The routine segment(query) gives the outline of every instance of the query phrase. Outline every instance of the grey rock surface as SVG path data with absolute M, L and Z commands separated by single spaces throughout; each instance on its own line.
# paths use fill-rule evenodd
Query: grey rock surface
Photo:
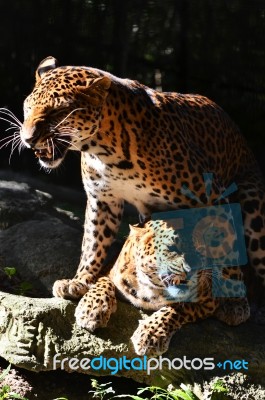
M 57 218 L 45 214 L 39 219 L 25 221 L 12 226 L 8 229 L 0 231 L 0 256 L 5 266 L 11 266 L 16 268 L 22 280 L 31 282 L 34 288 L 41 291 L 42 295 L 51 295 L 51 291 L 53 283 L 57 279 L 74 276 L 79 261 L 82 237 L 81 231 L 72 227 L 67 225 Z
M 11 181 L 4 181 L 0 181 L 0 229 L 5 229 L 17 223 L 33 217 L 36 212 L 38 213 L 51 205 L 52 197 L 47 193 L 32 189 L 27 183 Z
M 0 263 L 6 267 L 15 267 L 22 281 L 29 281 L 40 296 L 51 295 L 51 289 L 54 281 L 61 278 L 74 276 L 79 261 L 82 237 L 82 225 L 71 212 L 60 209 L 55 203 L 53 197 L 49 193 L 33 189 L 27 183 L 1 180 L 0 185 Z
M 69 372 L 75 371 L 93 375 L 112 375 L 115 365 L 114 361 L 98 369 L 82 367 L 81 361 L 88 358 L 91 360 L 97 358 L 96 365 L 99 366 L 103 357 L 107 360 L 111 358 L 120 359 L 126 357 L 128 361 L 137 358 L 137 365 L 144 364 L 144 358 L 135 354 L 130 339 L 138 324 L 138 320 L 145 317 L 139 310 L 127 303 L 119 301 L 117 311 L 111 318 L 107 328 L 101 329 L 92 334 L 76 325 L 74 315 L 76 304 L 67 300 L 53 298 L 47 299 L 37 299 L 7 294 L 0 291 L 0 342 L 1 356 L 10 362 L 20 367 L 38 372 L 61 368 Z M 241 372 L 247 375 L 257 382 L 263 382 L 265 374 L 265 358 L 264 327 L 249 322 L 238 327 L 228 327 L 218 321 L 209 319 L 198 323 L 184 326 L 173 337 L 169 351 L 160 358 L 147 360 L 150 365 L 150 371 L 133 369 L 119 368 L 115 371 L 115 376 L 123 376 L 132 378 L 141 383 L 156 384 L 164 386 L 173 382 L 175 384 L 201 382 L 212 377 Z M 223 367 L 218 367 L 219 362 L 223 364 L 227 360 L 245 360 L 247 368 L 231 369 L 230 363 Z M 211 357 L 216 367 L 210 371 L 199 367 L 198 357 L 202 360 Z M 191 360 L 197 359 L 195 369 L 179 368 L 184 359 Z M 71 368 L 71 358 L 76 359 Z

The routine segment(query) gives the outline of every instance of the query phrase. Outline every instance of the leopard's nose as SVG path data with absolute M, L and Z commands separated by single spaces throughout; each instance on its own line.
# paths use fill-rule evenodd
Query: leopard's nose
M 36 137 L 35 132 L 36 134 L 36 128 L 34 127 L 30 127 L 24 124 L 23 125 L 20 131 L 20 136 L 23 143 L 29 148 L 33 148 L 35 143 L 36 143 Z

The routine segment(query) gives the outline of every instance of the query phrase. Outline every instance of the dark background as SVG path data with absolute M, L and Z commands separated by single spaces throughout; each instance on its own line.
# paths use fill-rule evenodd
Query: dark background
M 34 85 L 34 70 L 42 59 L 49 55 L 55 56 L 62 65 L 83 65 L 101 68 L 121 77 L 136 79 L 152 87 L 173 91 L 198 93 L 208 96 L 224 108 L 237 123 L 248 140 L 264 172 L 265 170 L 264 144 L 265 134 L 265 1 L 256 0 L 78 0 L 0 0 L 0 107 L 7 107 L 15 113 L 19 119 L 23 119 L 22 109 L 23 101 Z M 7 169 L 40 176 L 45 179 L 45 172 L 41 171 L 31 151 L 25 150 L 19 155 L 15 151 L 9 163 L 10 148 L 0 150 L 0 169 Z M 78 154 L 71 154 L 67 158 L 63 166 L 49 175 L 47 179 L 63 184 L 80 185 L 79 158 Z M 1 121 L 0 126 L 0 138 L 8 134 L 4 130 L 9 126 Z

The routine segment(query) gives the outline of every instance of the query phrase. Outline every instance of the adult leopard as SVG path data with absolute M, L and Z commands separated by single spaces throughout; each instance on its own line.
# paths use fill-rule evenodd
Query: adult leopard
M 130 202 L 137 208 L 142 218 L 146 219 L 155 211 L 171 210 L 197 206 L 196 200 L 186 196 L 181 189 L 185 184 L 204 205 L 208 203 L 203 178 L 203 172 L 213 172 L 215 176 L 211 197 L 212 203 L 220 194 L 220 187 L 227 187 L 234 181 L 239 189 L 236 201 L 240 202 L 243 210 L 246 241 L 250 262 L 261 279 L 265 284 L 265 231 L 264 216 L 265 204 L 263 180 L 252 153 L 235 125 L 223 110 L 209 99 L 198 95 L 158 92 L 132 80 L 118 78 L 106 72 L 93 68 L 74 66 L 59 66 L 55 58 L 49 57 L 42 61 L 37 69 L 35 87 L 24 103 L 24 122 L 20 132 L 23 143 L 34 150 L 42 166 L 49 169 L 58 167 L 69 149 L 81 151 L 83 183 L 88 197 L 80 264 L 74 279 L 56 280 L 53 290 L 55 296 L 77 299 L 84 296 L 76 316 L 82 326 L 89 326 L 88 312 L 84 311 L 86 295 L 90 301 L 94 285 L 99 285 L 97 290 L 112 293 L 111 281 L 97 281 L 106 253 L 116 234 L 122 217 L 124 200 Z M 171 332 L 174 306 L 161 317 L 162 323 L 171 318 Z M 112 296 L 106 296 L 106 303 L 114 303 Z M 103 319 L 99 325 L 107 322 Z

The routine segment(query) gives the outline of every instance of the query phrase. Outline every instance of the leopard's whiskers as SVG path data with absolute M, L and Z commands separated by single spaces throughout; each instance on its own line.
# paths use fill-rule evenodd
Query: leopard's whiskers
M 61 143 L 66 144 L 72 147 L 73 147 L 78 151 L 80 150 L 75 144 L 70 141 L 68 141 L 68 140 L 57 137 L 56 140 L 56 141 L 60 141 Z
M 52 147 L 52 158 L 54 162 L 55 156 L 55 147 L 54 142 L 52 138 L 50 138 L 50 140 Z
M 3 114 L 7 117 L 0 117 L 0 119 L 4 120 L 10 123 L 11 124 L 15 125 L 20 128 L 23 125 L 21 121 L 17 118 L 13 112 L 6 108 L 0 108 L 0 114 Z M 9 117 L 10 119 L 6 118 Z
M 0 143 L 3 142 L 0 147 L 1 150 L 4 147 L 6 147 L 15 140 L 16 140 L 18 135 L 16 132 L 14 133 L 13 134 L 3 138 L 3 139 L 0 140 Z
M 19 150 L 21 143 L 21 141 L 19 136 L 18 136 L 14 138 L 11 143 L 11 149 L 9 157 L 9 163 L 10 165 L 12 155 L 13 155 L 15 149 L 18 148 Z
M 0 140 L 1 145 L 0 148 L 1 149 L 10 145 L 11 143 L 11 149 L 9 157 L 9 164 L 12 156 L 16 148 L 20 152 L 25 146 L 22 141 L 20 135 L 20 130 L 23 124 L 22 123 L 14 114 L 14 113 L 9 110 L 6 108 L 0 108 L 0 120 L 2 120 L 9 123 L 10 125 L 5 131 L 13 130 L 14 129 L 15 130 L 13 134 L 6 137 Z
M 73 110 L 65 117 L 53 128 L 56 129 L 63 123 L 75 112 L 79 110 L 84 110 L 84 108 L 77 108 Z

